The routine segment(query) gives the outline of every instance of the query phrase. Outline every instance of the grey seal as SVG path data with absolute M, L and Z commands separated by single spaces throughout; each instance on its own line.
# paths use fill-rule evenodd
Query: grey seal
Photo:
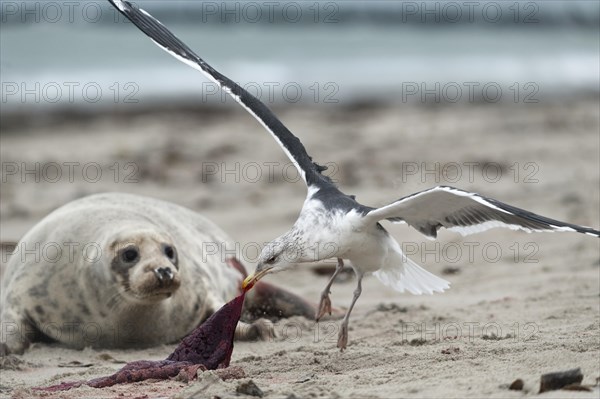
M 181 339 L 227 302 L 239 294 L 246 270 L 230 252 L 235 246 L 233 240 L 218 226 L 198 213 L 173 203 L 131 194 L 105 193 L 78 199 L 55 210 L 36 225 L 20 240 L 8 261 L 2 285 L 0 309 L 0 352 L 5 353 L 22 353 L 32 342 L 49 340 L 59 342 L 69 347 L 124 348 L 146 347 L 175 342 Z M 255 321 L 251 324 L 240 322 L 236 331 L 236 338 L 249 339 L 267 336 L 272 333 L 272 324 L 266 319 L 256 319 L 257 309 L 260 316 L 287 317 L 293 315 L 314 316 L 315 307 L 289 293 L 267 284 L 247 296 L 245 317 Z

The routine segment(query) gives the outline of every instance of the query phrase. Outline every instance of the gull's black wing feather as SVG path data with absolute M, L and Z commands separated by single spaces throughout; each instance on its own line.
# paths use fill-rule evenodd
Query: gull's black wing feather
M 292 134 L 267 106 L 240 86 L 213 68 L 197 55 L 162 24 L 148 13 L 142 9 L 137 8 L 127 1 L 119 0 L 108 0 L 114 6 L 145 34 L 151 38 L 157 45 L 179 60 L 200 71 L 217 84 L 237 101 L 267 129 L 277 141 L 291 161 L 295 165 L 307 186 L 315 186 L 320 187 L 334 185 L 329 178 L 320 173 L 327 168 L 313 162 L 300 140 Z
M 365 223 L 375 223 L 380 220 L 386 219 L 396 223 L 406 223 L 430 238 L 436 238 L 437 232 L 441 227 L 467 235 L 484 231 L 496 227 L 502 227 L 529 232 L 539 232 L 566 231 L 577 232 L 599 237 L 600 232 L 591 228 L 563 222 L 548 218 L 477 194 L 446 186 L 438 186 L 403 198 L 386 206 L 372 210 L 365 215 Z

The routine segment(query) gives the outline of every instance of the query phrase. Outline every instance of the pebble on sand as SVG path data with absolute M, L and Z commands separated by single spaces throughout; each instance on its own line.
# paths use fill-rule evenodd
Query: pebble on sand
M 510 390 L 515 390 L 519 391 L 523 390 L 524 385 L 524 381 L 521 379 L 516 379 L 516 380 L 512 382 L 508 388 Z
M 239 393 L 246 395 L 258 397 L 262 398 L 264 395 L 263 391 L 251 380 L 248 380 L 248 381 L 240 383 L 236 388 L 236 392 Z
M 580 368 L 559 372 L 548 373 L 541 376 L 540 389 L 539 393 L 554 390 L 558 390 L 569 385 L 579 385 L 583 379 L 583 375 Z

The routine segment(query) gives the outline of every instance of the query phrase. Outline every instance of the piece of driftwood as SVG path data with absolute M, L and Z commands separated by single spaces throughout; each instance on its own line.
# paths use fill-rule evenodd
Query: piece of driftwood
M 540 393 L 553 390 L 557 390 L 570 385 L 575 384 L 579 385 L 583 379 L 583 375 L 580 368 L 575 369 L 567 370 L 568 371 L 548 373 L 541 376 L 540 389 Z

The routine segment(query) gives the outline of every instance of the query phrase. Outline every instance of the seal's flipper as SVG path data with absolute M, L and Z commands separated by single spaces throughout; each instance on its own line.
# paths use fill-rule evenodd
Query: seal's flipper
M 0 333 L 0 358 L 9 354 L 23 354 L 25 351 L 40 333 L 30 321 L 25 316 L 21 316 L 10 304 L 4 304 L 6 308 L 0 310 L 0 318 L 2 326 Z
M 261 340 L 266 341 L 276 337 L 274 325 L 271 321 L 264 318 L 261 318 L 251 323 L 247 323 L 240 321 L 237 326 L 235 332 L 235 340 L 250 341 Z
M 303 316 L 309 319 L 314 319 L 316 310 L 316 306 L 303 299 L 297 295 L 278 287 L 261 281 L 256 284 L 254 288 L 247 293 L 244 308 L 243 319 L 248 320 L 254 320 L 260 318 L 266 318 L 274 320 L 296 316 Z

